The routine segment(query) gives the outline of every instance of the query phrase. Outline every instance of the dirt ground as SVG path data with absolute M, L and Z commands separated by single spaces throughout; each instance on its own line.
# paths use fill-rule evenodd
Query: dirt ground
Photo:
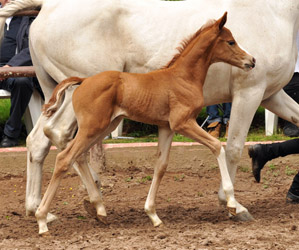
M 144 203 L 150 186 L 156 149 L 155 147 L 117 148 L 106 150 L 107 164 L 107 171 L 101 174 L 104 200 L 108 214 L 108 225 L 102 225 L 84 211 L 83 200 L 87 195 L 77 175 L 72 170 L 64 177 L 50 211 L 60 218 L 48 225 L 51 234 L 49 238 L 39 237 L 35 217 L 25 217 L 26 152 L 0 153 L 0 249 L 214 249 L 299 249 L 298 235 L 299 205 L 286 203 L 285 196 L 297 168 L 298 156 L 290 156 L 270 161 L 263 171 L 261 184 L 256 183 L 252 177 L 250 161 L 245 148 L 238 170 L 235 187 L 236 199 L 247 208 L 256 220 L 249 222 L 237 222 L 229 219 L 226 209 L 218 204 L 217 193 L 220 179 L 219 170 L 212 154 L 203 146 L 172 147 L 168 170 L 161 184 L 157 200 L 157 212 L 164 223 L 162 227 L 154 228 L 143 210 Z M 52 150 L 46 160 L 43 176 L 44 191 L 51 176 L 57 151 Z

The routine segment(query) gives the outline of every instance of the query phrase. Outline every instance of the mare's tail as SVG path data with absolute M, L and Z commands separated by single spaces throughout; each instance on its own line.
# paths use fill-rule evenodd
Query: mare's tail
M 64 95 L 67 88 L 72 86 L 75 85 L 81 84 L 84 79 L 84 78 L 75 77 L 72 77 L 68 78 L 63 81 L 56 86 L 50 99 L 48 103 L 43 105 L 43 110 L 42 108 L 43 115 L 47 117 L 51 117 L 59 108 L 61 106 Z
M 0 8 L 0 45 L 1 43 L 3 38 L 4 32 L 5 22 L 7 18 L 8 17 L 13 16 L 16 12 L 24 10 L 33 9 L 39 7 L 41 7 L 43 3 L 43 0 L 11 0 L 10 2 L 6 4 L 3 8 Z

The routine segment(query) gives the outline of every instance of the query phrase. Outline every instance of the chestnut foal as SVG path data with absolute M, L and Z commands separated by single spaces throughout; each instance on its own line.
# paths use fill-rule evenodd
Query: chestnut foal
M 159 226 L 162 222 L 156 214 L 155 201 L 158 188 L 167 166 L 172 139 L 175 132 L 188 137 L 207 146 L 216 157 L 219 165 L 223 186 L 226 196 L 228 209 L 231 216 L 248 210 L 235 200 L 233 186 L 227 169 L 224 150 L 220 142 L 202 129 L 196 122 L 196 118 L 204 105 L 203 94 L 203 85 L 209 66 L 216 62 L 225 62 L 245 70 L 251 70 L 255 65 L 255 59 L 240 48 L 235 41 L 230 31 L 224 27 L 227 17 L 227 12 L 219 20 L 207 23 L 190 39 L 184 42 L 179 54 L 174 57 L 167 67 L 145 74 L 137 74 L 112 71 L 108 71 L 85 79 L 73 77 L 65 80 L 56 87 L 50 101 L 44 108 L 44 115 L 50 117 L 58 109 L 65 91 L 68 87 L 82 83 L 73 93 L 73 105 L 78 124 L 78 131 L 75 137 L 62 152 L 57 155 L 54 173 L 44 196 L 36 212 L 36 216 L 39 227 L 39 234 L 48 233 L 46 218 L 52 201 L 62 177 L 74 163 L 78 161 L 82 179 L 86 186 L 91 202 L 95 209 L 99 220 L 106 223 L 106 211 L 100 194 L 88 169 L 86 154 L 92 145 L 100 141 L 114 129 L 124 117 L 141 122 L 158 125 L 159 129 L 158 154 L 158 160 L 154 170 L 154 176 L 145 205 L 145 210 L 155 226 Z

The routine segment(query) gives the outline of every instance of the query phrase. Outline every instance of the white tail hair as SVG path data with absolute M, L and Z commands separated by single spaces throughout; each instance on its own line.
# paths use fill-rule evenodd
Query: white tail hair
M 39 7 L 41 7 L 43 3 L 43 0 L 11 0 L 10 2 L 6 4 L 3 8 L 0 8 L 0 43 L 1 43 L 3 38 L 4 32 L 5 22 L 7 18 L 13 15 L 17 12 L 20 11 L 34 8 Z

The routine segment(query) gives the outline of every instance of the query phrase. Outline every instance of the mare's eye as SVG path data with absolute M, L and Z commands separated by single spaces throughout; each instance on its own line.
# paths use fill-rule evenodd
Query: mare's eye
M 235 45 L 237 43 L 234 41 L 228 41 L 228 44 L 231 46 Z

